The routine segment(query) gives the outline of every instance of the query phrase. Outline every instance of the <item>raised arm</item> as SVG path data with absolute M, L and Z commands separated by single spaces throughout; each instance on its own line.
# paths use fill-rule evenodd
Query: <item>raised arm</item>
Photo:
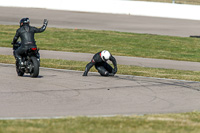
M 48 20 L 46 19 L 44 19 L 43 26 L 40 28 L 38 28 L 34 27 L 34 32 L 36 33 L 40 33 L 46 30 L 46 28 L 48 24 Z

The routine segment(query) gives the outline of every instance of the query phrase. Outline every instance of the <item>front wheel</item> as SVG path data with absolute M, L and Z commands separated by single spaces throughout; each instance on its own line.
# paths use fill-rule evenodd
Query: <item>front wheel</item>
M 36 57 L 32 56 L 31 58 L 32 70 L 30 72 L 31 77 L 38 77 L 39 73 L 39 64 L 40 64 Z

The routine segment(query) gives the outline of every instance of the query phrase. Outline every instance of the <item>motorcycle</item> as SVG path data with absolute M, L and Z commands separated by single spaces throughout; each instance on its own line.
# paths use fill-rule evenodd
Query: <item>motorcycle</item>
M 39 73 L 40 62 L 40 58 L 39 49 L 36 48 L 36 47 L 32 47 L 28 49 L 22 56 L 22 64 L 24 65 L 19 64 L 18 60 L 16 58 L 16 71 L 18 75 L 19 76 L 23 76 L 25 72 L 26 73 L 30 73 L 31 77 L 38 77 Z M 13 49 L 14 51 L 18 49 L 21 45 L 21 42 L 15 42 L 17 43 L 13 44 Z M 13 51 L 14 57 L 15 55 Z

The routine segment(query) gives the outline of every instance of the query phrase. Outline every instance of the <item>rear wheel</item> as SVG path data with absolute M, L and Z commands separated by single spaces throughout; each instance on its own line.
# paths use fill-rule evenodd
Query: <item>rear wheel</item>
M 16 71 L 18 75 L 19 76 L 23 76 L 24 75 L 24 71 L 20 69 L 19 64 L 16 60 Z
M 31 77 L 38 77 L 39 73 L 39 62 L 36 57 L 31 56 L 33 57 L 31 57 L 31 62 L 30 62 L 32 66 L 32 69 L 30 73 Z

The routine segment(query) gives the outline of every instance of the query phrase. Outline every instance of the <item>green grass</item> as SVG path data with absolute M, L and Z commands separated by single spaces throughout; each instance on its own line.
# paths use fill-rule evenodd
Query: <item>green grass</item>
M 185 38 L 142 34 L 124 33 L 120 32 L 104 31 L 78 30 L 66 29 L 48 28 L 46 32 L 36 35 L 36 39 L 38 46 L 42 49 L 77 52 L 94 53 L 103 49 L 107 49 L 114 55 L 120 55 L 144 57 L 159 58 L 178 60 L 200 61 L 200 43 L 199 39 L 193 38 Z M 60 119 L 22 120 L 0 120 L 0 133 L 54 133 L 130 133 L 195 133 L 199 133 L 200 129 L 200 112 L 190 112 L 192 113 L 174 114 L 146 115 L 142 116 L 126 116 L 104 117 L 72 117 Z M 138 67 L 132 66 L 118 65 L 118 74 L 127 74 L 132 75 L 152 77 L 171 78 L 189 80 L 200 81 L 200 72 L 174 70 Z M 54 68 L 78 70 L 84 70 L 85 66 L 88 62 L 68 61 L 65 60 L 41 59 L 41 66 Z M 4 26 L 0 25 L 1 30 L 0 33 L 0 47 L 11 47 L 10 44 L 15 33 L 17 26 Z M 7 63 L 15 63 L 13 56 L 0 55 L 0 62 Z M 96 71 L 94 68 L 90 71 Z
M 118 65 L 118 70 L 117 74 L 132 75 L 136 76 L 155 77 L 161 78 L 176 79 L 185 80 L 196 81 L 200 81 L 200 76 L 199 78 L 200 72 L 200 71 L 188 71 L 178 70 L 168 69 L 154 68 L 142 67 L 123 65 Z M 41 59 L 41 67 L 47 67 L 51 68 L 64 69 L 75 70 L 84 71 L 86 66 L 88 62 L 78 61 L 59 60 L 57 59 Z M 14 64 L 15 62 L 14 57 L 12 56 L 0 55 L 0 62 L 3 63 L 7 63 Z M 95 68 L 94 67 L 89 71 L 92 72 L 97 72 Z
M 36 38 L 38 46 L 41 49 L 51 50 L 66 51 L 76 52 L 95 53 L 103 49 L 107 49 L 114 55 L 119 55 L 134 56 L 143 57 L 160 58 L 178 60 L 196 61 L 200 61 L 200 43 L 199 39 L 195 38 L 177 37 L 164 36 L 144 34 L 125 33 L 121 32 L 105 31 L 79 30 L 68 29 L 48 28 L 45 32 L 40 34 L 36 34 Z M 200 72 L 174 70 L 168 69 L 146 68 L 142 67 L 130 66 L 119 65 L 118 74 L 124 74 L 140 76 L 153 77 L 167 78 L 200 81 L 199 76 Z M 43 59 L 41 63 L 42 66 L 47 67 L 66 69 L 79 70 L 83 71 L 87 62 L 66 61 L 62 60 L 51 60 Z M 1 30 L 0 33 L 0 46 L 5 47 L 11 47 L 10 42 L 11 42 L 17 28 L 17 26 L 6 26 L 0 25 Z M 11 58 L 13 64 L 14 62 L 14 58 L 6 56 L 4 57 L 1 56 L 0 62 L 9 62 L 7 58 Z M 95 71 L 93 68 L 91 71 Z
M 109 50 L 113 55 L 131 56 L 138 57 L 154 58 L 165 59 L 180 60 L 189 61 L 200 61 L 200 42 L 198 38 L 180 37 L 165 36 L 144 34 L 139 34 L 119 32 L 109 31 L 102 31 L 84 30 L 76 29 L 78 30 L 68 29 L 48 28 L 44 33 L 36 34 L 35 39 L 36 37 L 37 44 L 40 49 L 47 50 L 52 50 L 74 52 L 93 53 L 93 54 L 102 50 L 105 49 Z M 11 47 L 11 43 L 14 36 L 16 30 L 19 26 L 6 26 L 0 25 L 0 47 Z
M 199 133 L 200 129 L 200 112 L 190 112 L 192 113 L 170 114 L 151 115 L 137 116 L 126 116 L 104 117 L 71 117 L 59 119 L 55 119 L 23 120 L 0 120 L 0 133 Z

